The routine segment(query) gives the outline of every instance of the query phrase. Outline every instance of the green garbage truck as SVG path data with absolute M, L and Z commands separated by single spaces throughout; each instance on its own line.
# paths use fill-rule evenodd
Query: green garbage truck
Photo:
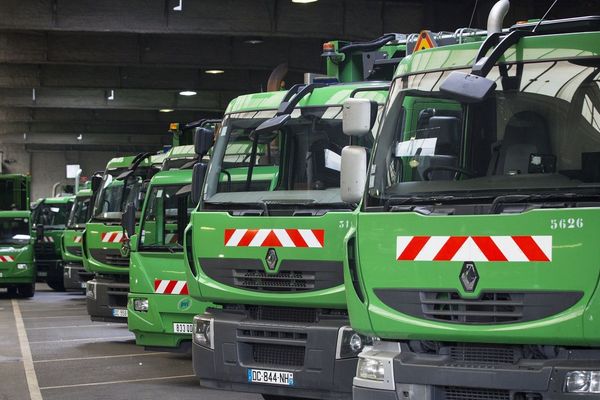
M 22 297 L 33 297 L 35 292 L 36 272 L 36 266 L 34 262 L 34 236 L 32 232 L 32 226 L 30 206 L 30 177 L 25 175 L 13 174 L 0 175 L 0 288 L 6 288 L 11 295 L 17 294 Z
M 84 270 L 82 256 L 82 245 L 83 233 L 86 223 L 91 218 L 92 204 L 92 192 L 91 187 L 85 187 L 77 192 L 62 238 L 62 254 L 64 266 L 63 284 L 66 290 L 85 290 L 87 280 L 92 279 L 92 274 Z
M 530 400 L 597 399 L 600 395 L 600 341 L 598 325 L 599 278 L 597 245 L 600 189 L 600 16 L 522 23 L 502 30 L 502 20 L 508 9 L 508 1 L 499 1 L 490 12 L 487 36 L 473 42 L 440 47 L 415 53 L 399 64 L 367 171 L 365 150 L 353 145 L 342 152 L 342 192 L 345 203 L 361 202 L 356 225 L 344 241 L 344 274 L 348 307 L 352 328 L 362 334 L 379 338 L 361 352 L 353 388 L 354 399 L 451 400 L 461 399 Z M 369 117 L 357 109 L 348 111 L 356 123 Z M 418 103 L 444 106 L 414 107 Z

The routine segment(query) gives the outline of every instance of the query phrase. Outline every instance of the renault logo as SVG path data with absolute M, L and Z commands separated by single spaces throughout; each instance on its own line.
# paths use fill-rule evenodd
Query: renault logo
M 274 271 L 278 261 L 278 257 L 276 252 L 274 248 L 269 248 L 267 252 L 265 260 L 268 268 L 270 271 Z
M 477 285 L 479 279 L 479 275 L 474 262 L 464 262 L 460 275 L 460 280 L 463 287 L 466 292 L 473 292 Z

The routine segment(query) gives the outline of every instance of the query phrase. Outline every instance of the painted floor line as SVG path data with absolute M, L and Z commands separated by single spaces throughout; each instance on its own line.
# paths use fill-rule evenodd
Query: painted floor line
M 35 370 L 32 356 L 24 324 L 19 305 L 17 300 L 13 299 L 12 302 L 16 327 L 19 343 L 21 350 L 26 377 L 30 398 L 32 400 L 42 400 L 42 397 Z
M 103 324 L 95 323 L 97 324 L 89 325 L 63 325 L 59 326 L 41 327 L 27 328 L 27 331 L 36 330 L 56 329 L 69 328 L 87 328 L 92 327 L 99 328 L 104 327 L 119 326 L 123 326 L 123 324 L 113 323 L 107 323 Z
M 39 341 L 33 341 L 29 342 L 30 344 L 53 343 L 71 342 L 86 341 L 92 341 L 90 342 L 99 341 L 109 341 L 113 340 L 132 339 L 136 338 L 132 335 L 128 336 L 119 336 L 111 337 L 89 338 L 66 339 L 59 340 Z
M 163 380 L 178 379 L 195 377 L 195 375 L 181 375 L 177 376 L 160 377 L 152 378 L 142 378 L 138 379 L 124 380 L 104 382 L 100 382 L 79 384 L 66 385 L 41 387 L 40 390 L 60 389 L 78 387 L 94 386 L 105 385 L 109 385 L 125 383 L 129 383 L 142 382 Z
M 33 363 L 48 363 L 55 362 L 78 361 L 82 360 L 103 359 L 119 358 L 134 357 L 150 356 L 159 355 L 164 355 L 164 352 L 146 352 L 142 353 L 135 353 L 118 355 L 102 356 L 79 357 L 73 358 L 52 359 L 42 360 L 37 360 Z
M 24 317 L 23 320 L 42 319 L 48 319 L 65 318 L 84 317 L 89 317 L 89 314 L 80 314 L 76 315 L 71 315 L 55 316 L 35 317 Z

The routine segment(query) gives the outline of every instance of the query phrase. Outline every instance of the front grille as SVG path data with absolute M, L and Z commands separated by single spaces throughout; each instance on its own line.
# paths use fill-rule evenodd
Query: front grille
M 468 345 L 464 346 L 454 346 L 447 348 L 449 353 L 450 359 L 454 365 L 464 365 L 465 363 L 472 364 L 511 364 L 517 363 L 520 357 L 520 353 L 515 347 L 491 347 L 483 346 Z
M 36 260 L 54 260 L 58 258 L 58 255 L 56 251 L 54 243 L 50 243 L 36 242 L 34 248 Z
M 120 250 L 110 249 L 90 249 L 90 253 L 93 258 L 98 261 L 102 263 L 114 266 L 121 267 L 129 267 L 129 257 L 124 257 L 120 255 Z
M 583 297 L 583 292 L 563 291 L 496 292 L 490 291 L 481 293 L 478 298 L 463 298 L 456 290 L 428 291 L 421 291 L 410 289 L 374 289 L 375 293 L 384 304 L 402 313 L 419 318 L 423 318 L 443 322 L 466 324 L 498 324 L 533 321 L 551 316 L 564 311 L 576 304 Z
M 286 322 L 309 323 L 316 323 L 318 319 L 317 309 L 305 308 L 280 307 L 258 306 L 247 306 L 247 310 L 250 318 L 254 320 Z
M 82 257 L 82 248 L 79 246 L 67 246 L 67 248 L 66 248 L 68 252 L 76 256 Z
M 307 338 L 307 334 L 303 332 L 276 331 L 272 330 L 254 329 L 238 329 L 237 334 L 239 339 L 273 339 L 290 341 L 305 342 Z
M 282 260 L 277 273 L 270 273 L 266 271 L 262 260 L 258 259 L 203 258 L 199 260 L 200 265 L 207 276 L 216 281 L 226 285 L 254 291 L 271 292 L 297 292 L 328 289 L 343 284 L 343 264 L 337 261 L 301 260 Z
M 508 390 L 485 389 L 468 388 L 457 387 L 443 387 L 442 390 L 444 400 L 510 400 L 510 394 Z
M 297 271 L 281 272 L 277 274 L 268 274 L 264 271 L 250 270 L 237 270 L 233 270 L 234 286 L 256 290 L 271 291 L 296 291 L 313 290 L 315 286 L 315 273 L 305 273 L 301 271 Z
M 305 348 L 301 346 L 281 345 L 270 344 L 252 343 L 252 353 L 253 361 L 262 365 L 293 367 L 300 367 L 304 364 Z

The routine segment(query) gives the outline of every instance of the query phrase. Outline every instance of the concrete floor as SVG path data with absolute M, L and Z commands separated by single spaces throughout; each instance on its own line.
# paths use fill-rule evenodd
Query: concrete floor
M 159 352 L 149 352 L 135 345 L 134 338 L 125 325 L 91 322 L 86 312 L 85 298 L 82 294 L 73 292 L 59 293 L 52 291 L 45 285 L 38 285 L 34 299 L 11 299 L 4 290 L 0 292 L 0 400 L 66 400 L 73 399 L 150 400 L 155 399 L 234 400 L 258 400 L 260 396 L 249 394 L 208 390 L 200 387 L 192 371 L 191 356 Z

